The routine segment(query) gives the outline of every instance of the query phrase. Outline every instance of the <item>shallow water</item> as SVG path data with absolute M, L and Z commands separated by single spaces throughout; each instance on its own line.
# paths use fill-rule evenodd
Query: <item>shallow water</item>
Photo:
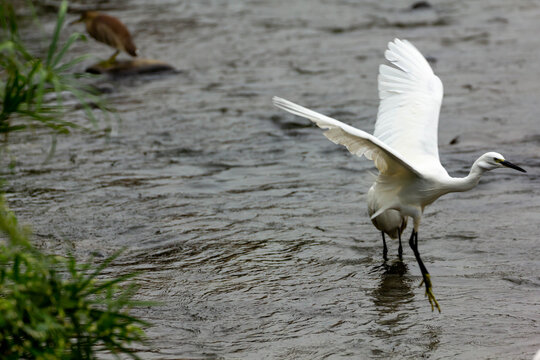
M 410 2 L 348 1 L 215 1 L 102 3 L 130 27 L 142 56 L 168 61 L 180 70 L 179 74 L 99 81 L 99 85 L 112 90 L 108 97 L 120 112 L 121 124 L 111 123 L 118 135 L 80 134 L 59 138 L 55 157 L 43 165 L 51 139 L 40 133 L 14 135 L 10 149 L 19 164 L 8 177 L 7 200 L 23 221 L 31 224 L 41 247 L 54 251 L 71 251 L 83 258 L 105 256 L 124 246 L 128 249 L 112 271 L 142 270 L 140 298 L 161 301 L 163 305 L 137 310 L 137 314 L 154 324 L 147 332 L 151 341 L 143 359 L 251 358 L 308 359 L 331 358 L 530 359 L 540 346 L 540 263 L 538 259 L 540 136 L 538 121 L 540 7 L 535 1 L 493 2 L 437 1 L 432 9 L 409 11 Z M 488 173 L 473 192 L 446 195 L 426 210 L 420 233 L 420 251 L 432 277 L 442 313 L 432 313 L 420 285 L 421 276 L 412 252 L 405 245 L 405 274 L 384 273 L 380 236 L 367 217 L 365 200 L 374 169 L 369 161 L 355 158 L 323 137 L 319 129 L 272 106 L 271 96 L 279 95 L 371 132 L 377 109 L 376 75 L 387 42 L 395 37 L 410 39 L 430 60 L 445 86 L 439 136 L 441 161 L 453 176 L 464 176 L 475 159 L 485 151 L 497 151 L 529 171 L 525 175 L 507 169 Z M 112 52 L 91 39 L 76 46 L 78 52 L 90 51 L 103 58 Z M 390 243 L 390 254 L 397 255 L 397 243 Z

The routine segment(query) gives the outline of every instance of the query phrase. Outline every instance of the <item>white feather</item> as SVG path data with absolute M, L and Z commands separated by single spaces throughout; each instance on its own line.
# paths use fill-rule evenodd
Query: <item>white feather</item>
M 423 55 L 408 41 L 396 39 L 389 43 L 384 57 L 399 68 L 395 68 L 385 65 L 380 65 L 378 81 L 380 102 L 374 135 L 391 148 L 399 153 L 410 163 L 414 164 L 421 173 L 441 172 L 446 173 L 439 160 L 437 135 L 439 114 L 443 95 L 443 89 L 442 82 L 433 72 Z
M 506 161 L 500 153 L 488 152 L 476 160 L 467 176 L 463 178 L 451 178 L 440 163 L 437 142 L 437 133 L 439 113 L 443 94 L 442 84 L 425 59 L 415 47 L 407 41 L 396 39 L 389 43 L 385 56 L 397 69 L 382 64 L 379 69 L 379 91 L 380 103 L 374 136 L 365 132 L 281 98 L 274 97 L 273 101 L 276 106 L 297 115 L 308 118 L 322 128 L 327 130 L 324 134 L 333 142 L 346 146 L 351 153 L 373 160 L 379 171 L 377 179 L 368 192 L 368 211 L 375 226 L 381 231 L 393 237 L 400 237 L 407 225 L 408 217 L 412 217 L 414 230 L 411 236 L 411 244 L 420 267 L 428 298 L 433 309 L 441 310 L 432 291 L 431 280 L 418 252 L 417 246 L 419 225 L 425 207 L 444 194 L 469 190 L 476 186 L 484 172 L 498 168 L 507 167 L 523 172 L 527 172 L 518 166 Z
M 329 117 L 286 100 L 278 97 L 273 97 L 273 101 L 274 105 L 293 114 L 304 117 L 314 122 L 321 128 L 328 129 L 324 134 L 332 142 L 346 146 L 350 152 L 360 157 L 364 156 L 369 159 L 373 160 L 380 173 L 390 176 L 397 176 L 398 174 L 411 173 L 421 177 L 421 175 L 412 164 L 405 160 L 403 156 L 372 135 Z

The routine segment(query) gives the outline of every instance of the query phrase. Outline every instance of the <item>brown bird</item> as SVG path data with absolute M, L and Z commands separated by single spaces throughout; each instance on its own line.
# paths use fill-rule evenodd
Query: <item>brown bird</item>
M 113 63 L 121 50 L 136 58 L 137 54 L 137 49 L 127 28 L 121 21 L 114 17 L 95 11 L 84 11 L 79 19 L 69 23 L 72 24 L 84 22 L 89 35 L 98 41 L 106 44 L 118 50 L 106 61 L 109 63 Z

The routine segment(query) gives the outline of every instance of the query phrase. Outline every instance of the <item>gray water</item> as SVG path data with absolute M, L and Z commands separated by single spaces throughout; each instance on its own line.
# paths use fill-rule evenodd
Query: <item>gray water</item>
M 52 252 L 71 252 L 82 258 L 106 256 L 123 247 L 127 248 L 111 273 L 141 270 L 139 299 L 161 301 L 161 305 L 134 311 L 150 323 L 148 348 L 140 354 L 144 359 L 531 359 L 540 345 L 540 267 L 538 247 L 540 196 L 538 184 L 540 134 L 538 117 L 540 86 L 540 5 L 534 1 L 436 1 L 432 9 L 409 11 L 410 1 L 209 1 L 147 1 L 99 2 L 104 9 L 123 20 L 131 30 L 142 56 L 170 62 L 180 73 L 96 81 L 109 90 L 108 99 L 119 111 L 121 123 L 111 122 L 115 136 L 77 132 L 70 136 L 59 136 L 55 156 L 44 165 L 51 140 L 40 131 L 12 136 L 10 150 L 18 162 L 14 172 L 8 175 L 7 199 L 22 221 L 32 225 L 38 245 Z M 412 251 L 405 245 L 406 272 L 397 275 L 383 270 L 381 237 L 367 217 L 366 193 L 373 180 L 373 163 L 355 157 L 329 141 L 310 123 L 272 107 L 271 96 L 278 95 L 372 132 L 378 104 L 376 78 L 387 42 L 396 37 L 410 39 L 431 61 L 445 88 L 439 131 L 441 161 L 452 176 L 464 176 L 478 155 L 495 150 L 528 170 L 527 175 L 508 170 L 488 172 L 473 192 L 447 195 L 426 209 L 420 231 L 420 251 L 430 272 L 442 313 L 431 312 Z M 92 40 L 75 46 L 78 53 L 91 52 L 106 59 L 112 50 Z M 391 264 L 396 263 L 397 243 L 390 242 Z M 72 120 L 82 119 L 81 111 L 72 111 Z M 44 29 L 53 27 L 52 14 Z

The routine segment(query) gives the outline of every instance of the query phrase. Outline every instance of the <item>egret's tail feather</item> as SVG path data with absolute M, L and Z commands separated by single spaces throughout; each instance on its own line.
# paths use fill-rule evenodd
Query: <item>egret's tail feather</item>
M 387 210 L 391 208 L 391 206 L 386 206 L 388 207 L 382 207 L 372 215 L 371 215 L 370 219 L 372 220 L 376 218 L 376 217 L 380 215 Z

